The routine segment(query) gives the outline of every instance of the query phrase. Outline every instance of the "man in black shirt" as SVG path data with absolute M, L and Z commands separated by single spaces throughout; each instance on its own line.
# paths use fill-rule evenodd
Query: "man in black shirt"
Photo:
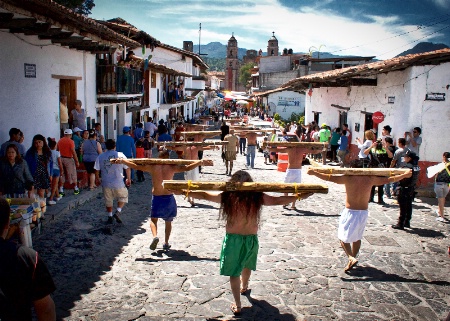
M 410 223 L 412 216 L 412 204 L 415 194 L 415 186 L 418 180 L 419 175 L 420 171 L 418 164 L 419 157 L 413 152 L 408 149 L 404 155 L 404 160 L 405 164 L 401 167 L 406 168 L 412 169 L 412 176 L 408 178 L 402 179 L 399 183 L 399 188 L 398 201 L 400 209 L 400 213 L 397 224 L 391 226 L 393 227 L 391 228 L 403 230 L 405 227 L 410 228 Z
M 0 310 L 0 320 L 5 321 L 32 321 L 31 305 L 33 304 L 37 317 L 39 321 L 56 321 L 55 305 L 50 295 L 55 289 L 55 285 L 45 264 L 40 258 L 37 252 L 30 248 L 5 241 L 6 236 L 9 228 L 10 206 L 5 199 L 0 199 Z

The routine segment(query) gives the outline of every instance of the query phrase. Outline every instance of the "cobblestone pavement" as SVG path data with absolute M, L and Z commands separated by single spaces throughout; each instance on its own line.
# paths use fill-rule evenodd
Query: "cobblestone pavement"
M 317 194 L 297 204 L 297 210 L 285 209 L 281 206 L 265 207 L 262 212 L 262 223 L 259 234 L 260 248 L 257 268 L 250 280 L 250 294 L 243 298 L 242 320 L 442 320 L 449 314 L 450 292 L 449 282 L 450 260 L 447 250 L 449 245 L 449 224 L 435 221 L 436 199 L 420 198 L 415 202 L 411 229 L 399 231 L 390 228 L 398 216 L 398 206 L 369 204 L 370 213 L 361 249 L 358 266 L 348 274 L 342 272 L 347 260 L 337 238 L 337 221 L 344 204 L 343 186 L 329 183 L 329 194 Z M 34 245 L 48 265 L 58 288 L 54 294 L 58 317 L 62 320 L 227 320 L 234 319 L 229 307 L 232 301 L 228 277 L 219 276 L 219 258 L 224 229 L 224 223 L 218 220 L 218 205 L 200 200 L 193 208 L 182 196 L 177 196 L 178 216 L 174 222 L 171 239 L 172 249 L 168 252 L 162 252 L 162 241 L 154 252 L 149 249 L 151 238 L 149 222 L 151 179 L 146 173 L 146 182 L 133 184 L 130 190 L 130 201 L 123 211 L 123 225 L 106 226 L 106 214 L 100 188 L 93 192 L 84 191 L 78 196 L 65 196 L 59 205 L 49 208 L 42 233 L 34 239 Z M 276 165 L 264 165 L 262 153 L 257 153 L 255 169 L 249 169 L 255 181 L 283 182 L 284 172 L 277 172 Z M 202 180 L 228 180 L 219 152 L 205 151 L 205 158 L 213 158 L 216 166 L 203 168 Z M 245 156 L 238 155 L 234 170 L 245 169 Z M 304 167 L 303 182 L 320 183 L 319 179 L 307 175 Z M 160 226 L 159 235 L 163 239 L 164 228 Z M 77 208 L 71 209 L 75 201 L 79 201 Z

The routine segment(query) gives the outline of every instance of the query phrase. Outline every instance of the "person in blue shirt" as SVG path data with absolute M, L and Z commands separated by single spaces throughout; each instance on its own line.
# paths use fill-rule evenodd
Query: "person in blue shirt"
M 138 123 L 137 125 L 136 123 L 136 128 L 134 132 L 134 138 L 135 142 L 143 138 L 144 136 L 143 124 L 142 123 Z
M 116 147 L 116 151 L 119 152 L 123 153 L 127 158 L 136 158 L 136 149 L 135 145 L 134 140 L 130 133 L 131 132 L 131 128 L 127 126 L 123 127 L 123 135 L 121 135 L 117 138 Z M 132 170 L 131 173 L 131 178 L 133 182 L 134 176 L 134 170 Z M 124 172 L 124 176 L 125 178 L 125 174 Z
M 346 158 L 348 146 L 348 142 L 347 131 L 342 129 L 340 138 L 338 141 L 338 145 L 339 145 L 337 153 L 338 159 L 339 157 L 341 167 L 347 167 Z
M 163 128 L 160 134 L 158 134 L 157 141 L 160 142 L 168 141 L 172 141 L 172 139 L 171 135 L 168 134 L 168 132 L 167 128 Z

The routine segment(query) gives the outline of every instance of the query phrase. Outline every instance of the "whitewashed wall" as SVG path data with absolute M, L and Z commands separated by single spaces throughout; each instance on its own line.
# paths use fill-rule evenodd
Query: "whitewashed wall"
M 51 45 L 49 41 L 41 41 L 35 36 L 25 36 L 21 34 L 16 35 L 3 32 L 0 35 L 0 63 L 1 67 L 0 82 L 0 141 L 3 142 L 9 139 L 8 131 L 12 127 L 20 128 L 24 132 L 25 138 L 24 144 L 27 149 L 31 146 L 32 137 L 37 134 L 59 138 L 59 79 L 52 78 L 52 75 L 59 75 L 81 77 L 77 82 L 77 98 L 82 101 L 88 117 L 95 118 L 96 110 L 95 55 L 65 48 L 55 45 Z M 24 63 L 36 64 L 36 78 L 24 78 Z
M 306 102 L 305 106 L 307 123 L 315 119 L 313 111 L 320 112 L 319 124 L 325 122 L 333 128 L 339 125 L 339 109 L 330 106 L 333 104 L 350 108 L 347 121 L 353 134 L 352 144 L 355 144 L 355 137 L 363 138 L 364 121 L 365 117 L 362 111 L 372 113 L 380 110 L 385 116 L 385 120 L 378 126 L 380 134 L 383 125 L 390 125 L 393 129 L 392 133 L 395 139 L 403 137 L 405 131 L 412 131 L 412 127 L 421 127 L 423 143 L 420 149 L 420 155 L 421 161 L 440 162 L 443 151 L 450 151 L 450 140 L 448 136 L 450 125 L 450 62 L 435 66 L 421 66 L 409 68 L 403 71 L 398 71 L 379 75 L 377 86 L 368 86 L 341 88 L 324 87 L 313 89 L 312 96 L 306 95 Z M 446 101 L 430 101 L 425 99 L 426 93 L 445 93 Z M 358 134 L 354 130 L 355 123 L 360 123 L 361 128 Z M 388 103 L 389 97 L 394 97 L 394 103 Z
M 294 113 L 299 114 L 305 112 L 305 96 L 306 95 L 291 91 L 283 91 L 275 93 L 269 95 L 267 100 L 270 105 L 271 106 L 275 105 L 275 108 L 271 107 L 269 114 L 273 115 L 278 112 L 282 119 L 289 119 L 293 112 Z

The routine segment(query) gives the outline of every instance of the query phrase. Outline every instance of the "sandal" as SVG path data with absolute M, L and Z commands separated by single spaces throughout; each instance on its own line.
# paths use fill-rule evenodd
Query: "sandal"
M 230 308 L 232 312 L 235 316 L 239 316 L 241 313 L 241 307 L 236 306 L 235 304 L 231 304 Z
M 240 291 L 240 294 L 243 295 L 245 295 L 249 289 L 246 287 L 244 289 L 243 287 Z

